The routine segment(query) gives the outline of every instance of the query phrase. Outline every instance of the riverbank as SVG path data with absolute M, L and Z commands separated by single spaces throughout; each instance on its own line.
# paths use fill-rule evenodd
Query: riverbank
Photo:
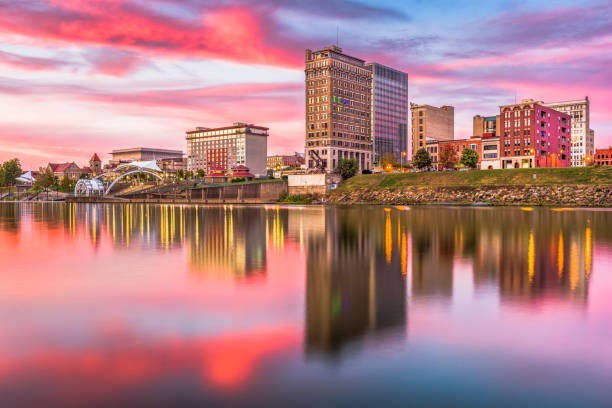
M 455 172 L 427 172 L 421 173 L 360 175 L 343 182 L 339 188 L 329 193 L 327 199 L 330 204 L 398 204 L 407 205 L 430 204 L 465 204 L 512 205 L 536 205 L 590 207 L 612 207 L 612 167 L 582 168 L 526 169 L 482 170 Z

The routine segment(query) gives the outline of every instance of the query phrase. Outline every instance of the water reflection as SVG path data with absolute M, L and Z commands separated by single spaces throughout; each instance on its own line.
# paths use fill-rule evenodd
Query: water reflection
M 99 381 L 103 378 L 129 379 L 134 387 L 149 391 L 164 382 L 167 393 L 180 392 L 188 400 L 218 403 L 242 392 L 272 402 L 279 396 L 273 384 L 286 372 L 295 389 L 322 374 L 318 365 L 333 367 L 399 345 L 418 344 L 419 335 L 438 345 L 451 337 L 457 343 L 471 344 L 487 336 L 495 352 L 499 344 L 520 354 L 524 342 L 552 367 L 554 358 L 546 359 L 556 348 L 538 342 L 535 325 L 529 325 L 530 312 L 552 305 L 586 314 L 594 296 L 589 294 L 602 268 L 594 272 L 595 258 L 612 260 L 612 217 L 608 211 L 499 208 L 354 207 L 344 208 L 260 206 L 98 205 L 33 203 L 29 204 L 0 204 L 0 316 L 5 324 L 0 343 L 0 391 L 14 406 L 24 402 L 15 390 L 26 390 L 34 383 L 60 387 L 65 397 L 74 388 L 87 390 L 74 401 L 84 406 L 102 395 L 115 395 L 106 402 L 122 403 L 123 381 Z M 494 316 L 482 327 L 465 325 L 492 305 L 527 311 L 522 320 Z M 586 330 L 584 321 L 568 327 L 564 313 L 541 320 L 543 333 L 549 330 L 580 336 Z M 598 326 L 574 342 L 600 346 L 607 333 L 605 326 Z M 481 296 L 489 302 L 461 313 L 461 301 L 467 296 L 471 302 Z M 607 322 L 600 300 L 611 292 L 599 285 L 600 320 Z M 398 356 L 390 352 L 380 374 L 389 378 L 393 372 L 383 370 Z M 191 378 L 197 385 L 179 387 L 179 378 Z M 56 394 L 41 392 L 39 403 Z M 520 341 L 506 334 L 520 333 Z
M 380 235 L 368 228 L 369 224 L 360 222 L 360 214 L 334 209 L 325 212 L 324 236 L 309 237 L 307 248 L 306 320 L 305 334 L 307 354 L 321 352 L 333 355 L 339 352 L 344 343 L 361 338 L 368 333 L 381 333 L 389 329 L 402 329 L 406 323 L 406 286 L 404 280 L 405 262 L 401 258 L 406 252 L 402 250 L 401 231 L 398 225 L 397 247 L 393 245 L 393 236 L 389 222 L 384 221 L 385 233 Z
M 352 297 L 370 299 L 372 303 L 356 302 L 371 314 L 381 306 L 375 307 L 377 288 L 387 293 L 407 279 L 411 298 L 451 298 L 453 294 L 453 268 L 458 258 L 472 262 L 474 286 L 498 285 L 500 296 L 510 298 L 536 298 L 542 295 L 586 300 L 592 264 L 594 239 L 608 242 L 612 237 L 609 214 L 604 211 L 446 208 L 437 210 L 434 220 L 426 208 L 301 208 L 220 206 L 216 207 L 159 205 L 0 204 L 0 228 L 5 232 L 17 231 L 31 221 L 44 224 L 47 229 L 59 229 L 69 236 L 86 235 L 94 248 L 103 240 L 108 240 L 119 250 L 137 247 L 166 250 L 187 249 L 187 259 L 194 274 L 221 271 L 242 279 L 265 274 L 268 250 L 282 251 L 286 241 L 298 243 L 307 255 L 308 283 L 325 301 L 312 301 L 309 305 L 328 303 L 331 313 L 312 312 L 330 317 L 337 315 Z M 406 292 L 399 290 L 388 301 L 405 304 Z M 362 327 L 377 326 L 374 320 Z M 403 320 L 404 310 L 395 319 Z

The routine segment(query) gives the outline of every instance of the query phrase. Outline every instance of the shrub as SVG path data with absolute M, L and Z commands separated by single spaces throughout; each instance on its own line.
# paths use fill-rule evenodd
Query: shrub
M 357 173 L 358 169 L 358 165 L 357 160 L 353 158 L 354 159 L 341 159 L 338 164 L 338 170 L 344 181 L 352 177 Z
M 312 202 L 313 198 L 311 195 L 303 194 L 290 195 L 287 191 L 282 191 L 279 195 L 278 202 L 285 203 L 290 203 L 309 204 Z

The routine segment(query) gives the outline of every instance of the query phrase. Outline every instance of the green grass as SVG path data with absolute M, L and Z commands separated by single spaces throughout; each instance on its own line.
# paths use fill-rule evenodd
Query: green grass
M 284 191 L 279 194 L 278 202 L 282 203 L 307 204 L 312 203 L 313 197 L 310 195 L 304 195 L 300 194 L 292 195 L 288 194 L 288 192 Z
M 362 188 L 387 189 L 394 189 L 413 186 L 434 187 L 453 187 L 464 186 L 468 187 L 483 186 L 541 185 L 567 184 L 582 185 L 589 184 L 612 185 L 612 167 L 605 167 L 560 168 L 482 170 L 443 172 L 431 172 L 396 174 L 386 174 L 358 175 L 342 183 L 340 190 L 350 190 Z M 532 178 L 535 173 L 537 178 Z

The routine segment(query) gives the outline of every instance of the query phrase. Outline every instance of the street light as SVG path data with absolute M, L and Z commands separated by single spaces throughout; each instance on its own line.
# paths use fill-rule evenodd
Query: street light
M 401 173 L 403 173 L 403 158 L 407 156 L 407 152 L 406 151 L 402 151 L 401 154 L 401 161 L 400 159 L 401 167 Z

